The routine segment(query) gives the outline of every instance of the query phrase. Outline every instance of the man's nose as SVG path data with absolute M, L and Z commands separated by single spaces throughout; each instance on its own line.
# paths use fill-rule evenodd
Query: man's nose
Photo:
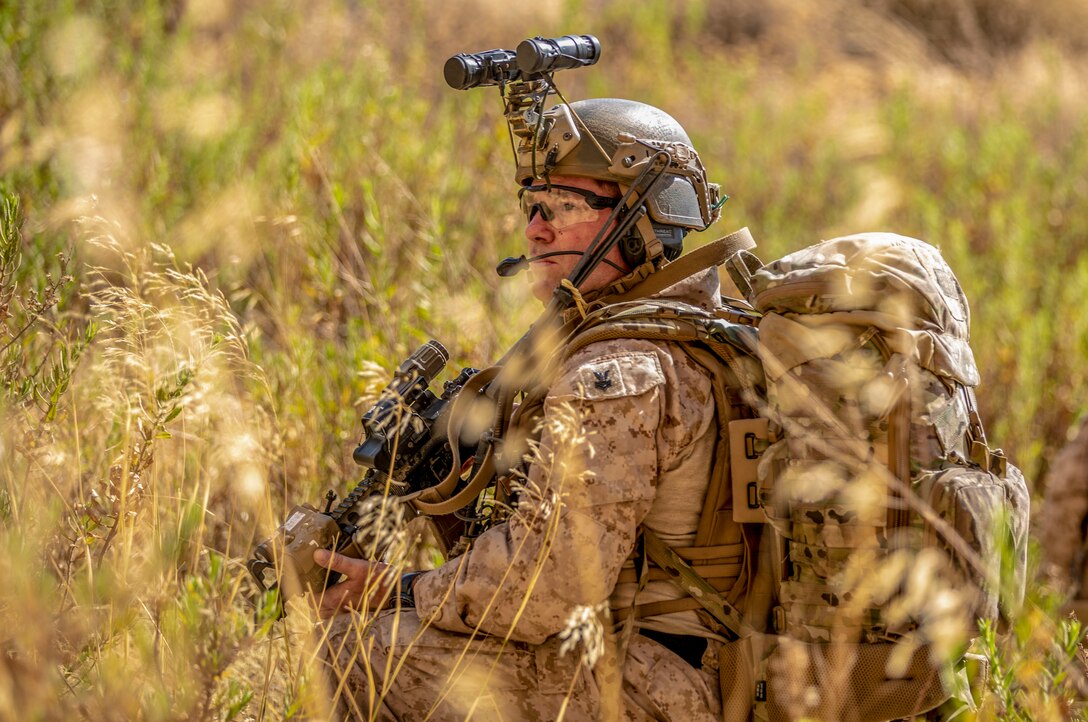
M 542 213 L 538 208 L 532 215 L 525 228 L 525 235 L 528 240 L 543 243 L 550 243 L 554 238 L 554 231 L 548 222 L 544 220 Z

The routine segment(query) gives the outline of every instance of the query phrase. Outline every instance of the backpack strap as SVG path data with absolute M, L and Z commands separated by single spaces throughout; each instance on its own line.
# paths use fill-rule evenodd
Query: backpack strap
M 904 528 L 910 524 L 910 510 L 908 502 L 904 495 L 911 487 L 912 474 L 910 461 L 911 409 L 911 395 L 907 388 L 907 379 L 906 359 L 894 353 L 886 340 L 875 327 L 870 327 L 860 338 L 875 347 L 887 365 L 896 357 L 897 362 L 891 371 L 903 384 L 887 418 L 888 470 L 899 483 L 889 491 L 888 524 L 890 529 Z
M 970 461 L 986 471 L 995 473 L 999 478 L 1007 478 L 1008 463 L 1004 453 L 1001 449 L 991 449 L 988 444 L 985 432 L 977 406 L 977 401 L 973 389 L 967 386 L 961 386 L 968 412 L 969 422 L 967 433 L 967 446 Z
M 749 228 L 745 227 L 693 251 L 667 264 L 627 291 L 607 298 L 609 304 L 649 297 L 705 269 L 720 266 L 739 252 L 757 246 Z

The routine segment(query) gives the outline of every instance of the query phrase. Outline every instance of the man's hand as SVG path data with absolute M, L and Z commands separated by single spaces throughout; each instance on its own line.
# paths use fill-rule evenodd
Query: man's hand
M 346 578 L 342 581 L 326 589 L 320 597 L 318 611 L 320 616 L 327 619 L 345 607 L 358 610 L 368 609 L 380 609 L 387 605 L 395 589 L 396 581 L 394 571 L 390 566 L 382 563 L 352 558 L 322 549 L 314 551 L 314 561 L 325 568 L 342 573 Z

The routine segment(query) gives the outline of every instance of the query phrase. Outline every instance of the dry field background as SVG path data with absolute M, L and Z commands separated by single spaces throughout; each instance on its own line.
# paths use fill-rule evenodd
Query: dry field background
M 521 252 L 508 142 L 495 89 L 455 92 L 441 82 L 442 62 L 456 52 L 511 46 L 533 34 L 596 33 L 605 49 L 597 67 L 560 76 L 567 97 L 616 96 L 650 101 L 674 114 L 691 133 L 713 177 L 732 198 L 706 240 L 747 224 L 768 258 L 847 231 L 890 230 L 923 238 L 941 247 L 972 299 L 973 343 L 984 378 L 980 399 L 989 433 L 1037 481 L 1088 402 L 1088 95 L 1088 6 L 1078 0 L 758 0 L 624 3 L 589 0 L 520 4 L 483 0 L 444 3 L 343 1 L 0 2 L 0 382 L 0 719 L 320 719 L 325 713 L 302 618 L 287 632 L 247 606 L 240 558 L 279 521 L 286 504 L 317 500 L 359 476 L 350 458 L 363 412 L 397 361 L 429 337 L 449 346 L 456 366 L 488 364 L 520 334 L 538 310 L 524 288 L 494 276 L 495 261 Z M 1022 719 L 1063 719 L 1070 690 L 1062 662 L 1075 650 L 1076 628 L 1058 618 L 1060 592 L 1040 573 L 1020 625 L 991 655 L 1008 674 L 993 690 Z

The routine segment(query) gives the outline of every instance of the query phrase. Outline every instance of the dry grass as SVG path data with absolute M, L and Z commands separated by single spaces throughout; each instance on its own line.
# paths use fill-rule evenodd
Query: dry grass
M 518 217 L 510 196 L 508 145 L 494 92 L 457 93 L 442 86 L 440 65 L 449 54 L 578 30 L 598 33 L 606 50 L 599 66 L 564 79 L 567 96 L 615 95 L 660 104 L 683 121 L 730 200 L 718 233 L 750 224 L 768 258 L 844 231 L 891 229 L 940 244 L 974 302 L 973 343 L 985 376 L 980 398 L 991 434 L 1036 479 L 1087 404 L 1088 321 L 1079 309 L 1087 288 L 1088 94 L 1084 86 L 1084 5 L 1073 0 L 1026 3 L 989 0 L 832 2 L 542 3 L 531 12 L 488 0 L 451 5 L 318 2 L 302 7 L 279 1 L 97 6 L 21 2 L 0 8 L 0 186 L 5 199 L 0 248 L 0 565 L 0 718 L 178 719 L 323 718 L 327 708 L 304 613 L 284 628 L 243 601 L 252 591 L 238 563 L 290 506 L 348 486 L 360 473 L 349 460 L 359 420 L 390 369 L 425 337 L 442 339 L 458 365 L 486 366 L 520 334 L 537 312 L 524 288 L 495 278 L 496 260 L 520 252 Z M 1007 698 L 1033 719 L 1059 719 L 1070 630 L 1054 616 L 1061 598 L 1036 585 L 1037 605 L 991 652 L 1005 661 Z M 570 638 L 595 639 L 591 625 Z

